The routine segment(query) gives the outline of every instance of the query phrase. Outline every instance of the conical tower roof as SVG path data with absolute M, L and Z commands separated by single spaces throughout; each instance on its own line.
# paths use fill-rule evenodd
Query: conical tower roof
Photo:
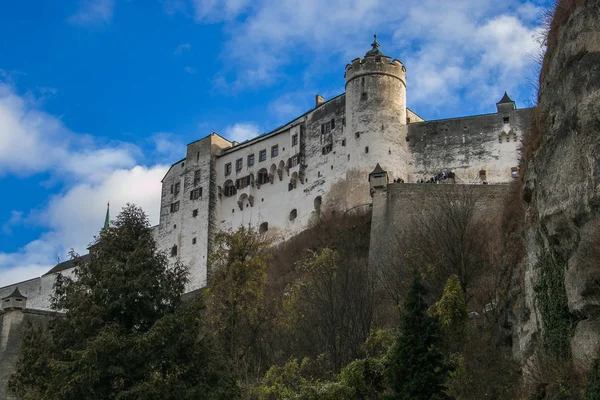
M 495 104 L 503 104 L 514 103 L 514 102 L 508 95 L 506 91 L 505 92 L 501 100 L 497 103 Z

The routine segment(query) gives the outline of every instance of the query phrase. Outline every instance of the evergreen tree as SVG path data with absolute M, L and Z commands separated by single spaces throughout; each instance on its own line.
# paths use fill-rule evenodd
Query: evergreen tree
M 391 349 L 389 356 L 388 377 L 392 391 L 389 399 L 408 400 L 427 400 L 450 399 L 444 392 L 444 384 L 449 372 L 449 368 L 439 347 L 441 341 L 439 324 L 436 318 L 427 314 L 427 306 L 424 299 L 427 293 L 417 273 L 415 273 L 410 289 L 407 295 L 401 317 L 401 332 Z
M 201 298 L 182 305 L 180 300 L 187 280 L 187 269 L 179 263 L 170 266 L 165 255 L 158 252 L 146 215 L 140 208 L 128 204 L 119 215 L 112 226 L 102 231 L 98 240 L 94 243 L 87 261 L 77 266 L 74 279 L 58 275 L 51 307 L 60 312 L 51 322 L 46 331 L 31 329 L 25 337 L 16 370 L 10 380 L 9 387 L 20 399 L 169 399 L 190 398 L 207 399 L 236 398 L 237 387 L 210 338 L 203 330 Z

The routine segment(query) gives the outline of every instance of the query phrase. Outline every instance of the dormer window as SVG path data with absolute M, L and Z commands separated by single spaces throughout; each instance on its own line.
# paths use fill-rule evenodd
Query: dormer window
M 510 117 L 506 116 L 504 117 L 503 118 L 503 123 L 505 124 L 509 124 L 509 118 Z

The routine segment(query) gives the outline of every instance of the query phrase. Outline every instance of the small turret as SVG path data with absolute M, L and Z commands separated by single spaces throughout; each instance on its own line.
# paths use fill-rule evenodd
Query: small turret
M 386 171 L 382 169 L 378 162 L 375 168 L 369 175 L 369 181 L 371 189 L 377 188 L 386 187 L 388 183 L 388 176 Z
M 14 290 L 9 296 L 5 297 L 1 300 L 2 302 L 2 310 L 9 310 L 22 309 L 26 308 L 26 303 L 27 297 L 21 294 L 17 286 Z
M 504 95 L 501 100 L 497 103 L 496 102 L 497 108 L 497 112 L 500 113 L 505 113 L 516 110 L 516 105 L 514 101 L 509 97 L 506 91 L 505 91 Z

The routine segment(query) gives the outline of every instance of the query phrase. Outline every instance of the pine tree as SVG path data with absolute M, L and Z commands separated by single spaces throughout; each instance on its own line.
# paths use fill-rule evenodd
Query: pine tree
M 406 298 L 401 316 L 401 332 L 390 351 L 388 371 L 388 377 L 392 391 L 389 399 L 408 400 L 430 400 L 447 399 L 451 398 L 444 393 L 444 384 L 449 372 L 449 368 L 439 347 L 441 341 L 439 324 L 436 318 L 427 314 L 427 306 L 424 299 L 427 293 L 420 280 L 419 275 L 415 273 L 411 286 Z
M 237 388 L 227 366 L 204 330 L 201 299 L 183 304 L 181 298 L 187 279 L 187 268 L 178 263 L 170 266 L 166 256 L 158 252 L 145 213 L 139 208 L 129 204 L 119 215 L 111 227 L 102 231 L 87 261 L 76 268 L 74 279 L 59 275 L 56 281 L 52 307 L 61 313 L 51 321 L 46 332 L 31 329 L 25 337 L 17 367 L 9 383 L 10 388 L 19 398 L 54 399 L 167 399 L 192 398 L 207 399 L 236 398 Z

